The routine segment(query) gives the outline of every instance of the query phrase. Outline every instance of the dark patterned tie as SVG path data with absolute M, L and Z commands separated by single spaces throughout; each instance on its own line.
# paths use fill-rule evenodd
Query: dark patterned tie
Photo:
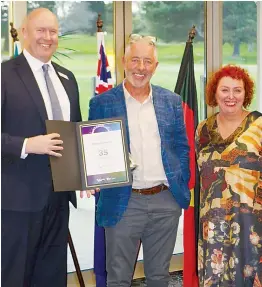
M 44 64 L 42 67 L 43 70 L 47 88 L 49 95 L 51 103 L 52 112 L 53 116 L 53 120 L 63 120 L 63 116 L 61 107 L 56 93 L 52 82 L 48 72 L 49 66 L 48 64 Z

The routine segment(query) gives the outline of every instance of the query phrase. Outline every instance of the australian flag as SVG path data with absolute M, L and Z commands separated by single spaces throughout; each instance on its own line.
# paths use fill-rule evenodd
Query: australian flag
M 100 94 L 112 88 L 113 87 L 113 83 L 107 57 L 105 51 L 104 37 L 104 33 L 102 32 L 98 32 L 97 35 L 98 45 L 99 49 L 98 58 L 98 63 L 96 81 L 96 85 L 95 94 Z

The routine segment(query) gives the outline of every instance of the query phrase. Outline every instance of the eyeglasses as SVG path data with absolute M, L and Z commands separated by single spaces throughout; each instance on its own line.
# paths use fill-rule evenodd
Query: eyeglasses
M 153 36 L 145 36 L 138 34 L 130 34 L 129 39 L 129 43 L 134 43 L 140 40 L 140 39 L 144 39 L 145 40 L 151 45 L 155 46 L 157 41 L 157 38 Z

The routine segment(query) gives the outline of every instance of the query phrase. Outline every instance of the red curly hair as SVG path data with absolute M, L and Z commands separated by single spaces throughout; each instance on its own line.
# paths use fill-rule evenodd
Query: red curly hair
M 238 66 L 229 64 L 221 68 L 212 75 L 209 80 L 206 87 L 206 102 L 209 106 L 214 107 L 218 106 L 217 105 L 217 104 L 215 96 L 217 89 L 218 84 L 222 77 L 230 77 L 233 79 L 242 80 L 244 85 L 245 93 L 245 97 L 243 105 L 244 109 L 250 105 L 253 98 L 254 92 L 254 82 L 251 78 L 246 70 Z

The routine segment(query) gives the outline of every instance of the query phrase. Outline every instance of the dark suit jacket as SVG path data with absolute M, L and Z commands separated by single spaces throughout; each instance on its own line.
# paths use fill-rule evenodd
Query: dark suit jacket
M 161 144 L 161 152 L 162 160 L 166 176 L 169 184 L 169 188 L 181 208 L 188 208 L 190 201 L 190 192 L 188 188 L 188 183 L 190 175 L 189 164 L 189 148 L 184 121 L 181 97 L 168 90 L 152 84 L 152 90 L 153 102 L 159 129 Z M 99 200 L 97 207 L 97 221 L 100 226 L 113 226 L 120 220 L 128 204 L 131 192 L 131 186 L 127 186 L 101 190 Z M 120 85 L 106 92 L 91 99 L 90 103 L 89 120 L 101 119 L 115 117 L 123 117 L 126 124 L 128 146 L 130 145 L 128 121 L 124 93 L 122 83 Z M 149 121 L 151 119 L 143 119 Z
M 22 53 L 18 57 L 3 63 L 1 69 L 2 72 L 1 77 L 1 139 L 2 153 L 1 157 L 2 161 L 1 180 L 2 189 L 1 193 L 2 209 L 6 210 L 21 211 L 40 211 L 47 202 L 49 196 L 52 191 L 52 179 L 48 155 L 41 155 L 29 154 L 26 159 L 20 159 L 23 143 L 25 138 L 46 134 L 45 120 L 48 119 L 44 102 L 41 93 L 29 64 Z M 68 80 L 58 75 L 66 91 L 70 101 L 70 107 L 71 121 L 81 121 L 81 116 L 79 104 L 79 93 L 77 83 L 73 73 L 57 64 L 52 63 L 56 71 L 64 74 L 68 76 Z M 67 192 L 66 195 L 76 206 L 76 198 L 74 192 Z

